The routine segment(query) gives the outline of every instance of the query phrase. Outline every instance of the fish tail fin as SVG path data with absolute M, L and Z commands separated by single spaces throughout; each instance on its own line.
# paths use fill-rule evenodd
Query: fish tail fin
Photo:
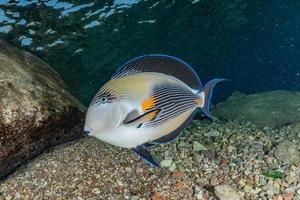
M 220 82 L 225 81 L 227 80 L 225 79 L 214 79 L 210 81 L 204 86 L 204 87 L 198 94 L 201 100 L 200 102 L 199 100 L 199 107 L 206 116 L 212 119 L 215 119 L 212 115 L 210 111 L 210 103 L 213 90 L 215 85 Z

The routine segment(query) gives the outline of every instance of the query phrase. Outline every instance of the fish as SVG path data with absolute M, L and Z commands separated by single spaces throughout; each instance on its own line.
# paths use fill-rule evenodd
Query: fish
M 197 74 L 190 65 L 178 58 L 173 56 L 160 54 L 148 54 L 133 59 L 127 62 L 116 71 L 108 82 L 104 84 L 92 99 L 86 114 L 84 130 L 87 134 L 112 145 L 131 149 L 141 158 L 147 163 L 155 167 L 160 167 L 159 163 L 155 160 L 148 149 L 156 145 L 167 144 L 178 138 L 180 134 L 190 123 L 198 110 L 200 110 L 209 118 L 214 119 L 210 111 L 210 102 L 214 86 L 218 83 L 225 80 L 220 78 L 211 80 L 203 87 L 201 82 Z

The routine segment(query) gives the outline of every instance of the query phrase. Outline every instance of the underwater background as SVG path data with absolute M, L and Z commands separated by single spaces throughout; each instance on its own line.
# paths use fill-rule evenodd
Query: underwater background
M 174 55 L 189 63 L 195 69 L 203 83 L 215 77 L 224 77 L 232 81 L 219 86 L 215 99 L 223 100 L 236 90 L 246 93 L 254 93 L 263 91 L 283 89 L 288 90 L 300 90 L 300 70 L 300 1 L 292 0 L 198 0 L 105 0 L 92 1 L 86 0 L 68 1 L 46 0 L 18 1 L 0 0 L 0 38 L 14 45 L 31 52 L 41 58 L 53 67 L 61 76 L 73 93 L 77 97 L 87 106 L 92 97 L 102 84 L 108 81 L 115 70 L 128 60 L 144 54 L 157 53 Z
M 95 200 L 99 199 L 154 200 L 300 200 L 300 0 L 294 0 L 75 0 L 0 0 L 0 200 L 37 199 L 62 199 Z M 86 137 L 83 131 L 87 106 L 100 87 L 109 80 L 114 72 L 127 61 L 145 54 L 167 54 L 178 57 L 192 66 L 199 76 L 203 85 L 213 78 L 224 78 L 231 80 L 218 84 L 213 96 L 212 114 L 218 119 L 196 118 L 180 133 L 180 137 L 168 144 L 156 146 L 148 150 L 162 168 L 152 168 L 133 154 L 131 149 L 121 148 L 103 142 L 93 137 Z M 46 63 L 56 70 L 51 69 Z

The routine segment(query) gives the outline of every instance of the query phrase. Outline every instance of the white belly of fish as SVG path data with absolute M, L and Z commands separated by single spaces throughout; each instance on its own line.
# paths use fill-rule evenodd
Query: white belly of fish
M 191 114 L 194 110 L 194 108 L 183 113 L 179 116 L 161 125 L 156 127 L 146 128 L 140 127 L 142 128 L 131 127 L 126 125 L 122 125 L 117 128 L 113 130 L 103 131 L 94 135 L 98 139 L 110 144 L 126 148 L 132 148 L 140 145 L 157 139 L 170 133 L 180 126 Z
M 95 137 L 105 142 L 113 145 L 122 147 L 127 148 L 131 148 L 145 143 L 154 139 L 155 139 L 155 130 L 150 129 L 141 131 L 141 129 L 134 128 L 132 127 L 120 126 L 119 128 L 107 132 L 103 132 L 95 135 Z

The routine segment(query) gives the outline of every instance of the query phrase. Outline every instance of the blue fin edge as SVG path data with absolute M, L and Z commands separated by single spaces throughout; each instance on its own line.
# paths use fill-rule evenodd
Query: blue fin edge
M 132 59 L 126 62 L 120 67 L 115 71 L 117 71 L 122 68 L 129 63 L 139 59 L 142 58 L 149 56 L 158 57 L 163 57 L 172 58 L 182 63 L 191 69 L 192 72 L 197 75 L 198 78 L 198 75 L 193 68 L 193 67 L 186 62 L 181 59 L 177 57 L 165 54 L 144 54 L 146 55 L 142 55 Z M 201 85 L 202 85 L 200 78 L 199 80 Z M 114 74 L 113 75 L 114 77 Z
M 214 120 L 216 118 L 211 114 L 210 109 L 210 104 L 213 91 L 214 88 L 216 84 L 223 81 L 227 81 L 227 79 L 223 79 L 217 78 L 218 79 L 214 79 L 208 82 L 201 91 L 205 93 L 205 97 L 204 104 L 203 108 L 201 108 L 201 111 L 208 117 Z
M 139 157 L 146 163 L 150 165 L 152 167 L 156 167 L 160 168 L 160 165 L 155 161 L 151 155 L 144 146 L 140 145 L 141 146 L 138 146 L 134 148 L 131 149 L 139 156 L 137 157 Z M 145 154 L 143 154 L 143 153 L 144 150 L 144 153 L 147 153 Z

